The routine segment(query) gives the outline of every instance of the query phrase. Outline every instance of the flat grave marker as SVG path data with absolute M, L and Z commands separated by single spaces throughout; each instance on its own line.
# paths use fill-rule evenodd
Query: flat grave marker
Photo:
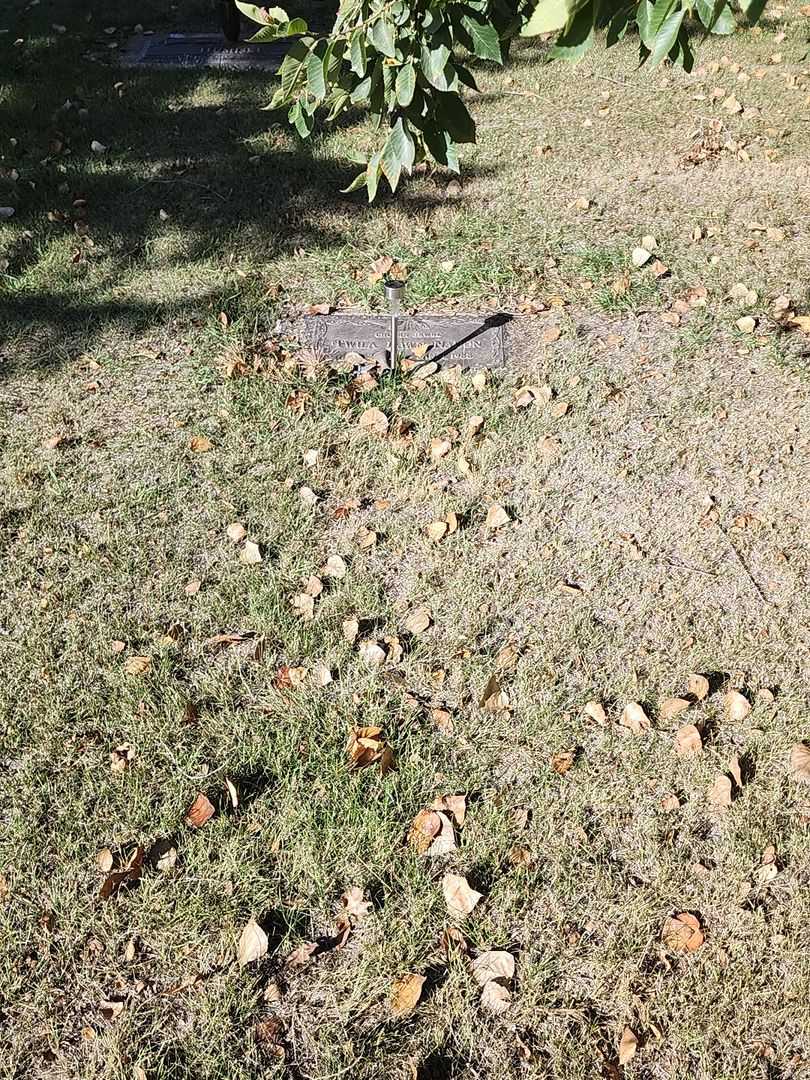
M 399 318 L 399 347 L 401 356 L 409 356 L 416 346 L 429 346 L 423 358 L 425 362 L 436 362 L 445 367 L 459 365 L 465 368 L 491 368 L 504 366 L 508 359 L 509 347 L 507 328 L 512 319 L 509 314 L 473 315 L 404 315 Z M 387 352 L 390 342 L 391 316 L 337 313 L 330 315 L 304 316 L 292 330 L 314 351 L 334 359 L 340 359 L 349 352 L 369 358 Z

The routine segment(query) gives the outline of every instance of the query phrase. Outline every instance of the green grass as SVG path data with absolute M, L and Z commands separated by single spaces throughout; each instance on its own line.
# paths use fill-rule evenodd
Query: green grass
M 110 63 L 104 27 L 204 25 L 211 12 L 191 4 L 171 18 L 158 5 L 81 10 L 62 2 L 2 16 L 0 44 L 0 165 L 21 175 L 0 178 L 0 203 L 18 211 L 0 233 L 0 543 L 4 582 L 0 595 L 0 873 L 0 1076 L 92 1080 L 246 1080 L 261 1077 L 450 1080 L 616 1076 L 618 1039 L 628 1024 L 640 1039 L 628 1079 L 796 1080 L 808 1073 L 807 794 L 788 774 L 790 745 L 807 737 L 807 427 L 810 409 L 803 342 L 768 322 L 769 300 L 785 291 L 806 311 L 807 132 L 797 112 L 808 91 L 800 60 L 807 25 L 791 6 L 781 22 L 703 46 L 700 60 L 768 70 L 742 84 L 728 65 L 693 75 L 635 73 L 632 47 L 593 56 L 577 69 L 544 64 L 542 49 L 523 45 L 505 72 L 481 71 L 480 144 L 466 153 L 461 199 L 445 199 L 446 174 L 420 176 L 375 209 L 337 193 L 350 174 L 345 148 L 370 137 L 361 119 L 304 147 L 261 111 L 268 84 L 258 75 L 123 72 Z M 454 391 L 434 376 L 421 387 L 399 376 L 357 395 L 348 377 L 273 347 L 276 320 L 319 302 L 363 309 L 381 304 L 368 268 L 383 253 L 408 264 L 410 299 L 421 308 L 510 309 L 531 298 L 554 309 L 526 322 L 520 366 L 477 389 L 465 374 Z M 462 926 L 473 951 L 508 949 L 517 961 L 509 1012 L 488 1015 L 463 957 L 442 953 L 444 871 L 464 873 L 484 897 Z M 415 814 L 439 795 L 464 792 L 468 810 L 455 853 L 418 857 L 404 841 Z M 345 890 L 360 886 L 373 907 L 345 944 L 297 970 L 284 960 L 298 945 L 334 933 Z M 717 115 L 750 147 L 750 162 L 726 150 L 705 165 L 683 167 L 699 118 Z M 396 771 L 349 770 L 345 744 L 352 725 L 381 725 L 396 756 Z M 99 850 L 125 860 L 140 843 L 148 852 L 141 880 L 100 902 Z M 665 918 L 681 910 L 699 914 L 707 941 L 693 956 L 672 955 L 660 943 Z M 342 628 L 355 615 L 373 637 L 400 636 L 403 658 L 370 669 Z M 290 600 L 335 552 L 347 560 L 347 577 L 326 581 L 312 621 L 301 621 Z M 713 694 L 676 720 L 662 720 L 658 702 L 684 690 L 689 672 L 714 673 Z M 627 291 L 613 289 L 644 233 L 654 232 L 669 278 L 631 269 Z M 746 779 L 726 815 L 713 813 L 705 792 L 737 754 Z M 501 675 L 512 707 L 493 717 L 478 702 L 505 645 L 518 657 Z M 394 980 L 408 970 L 428 976 L 421 1003 L 401 1019 L 388 1006 Z M 758 290 L 756 335 L 739 335 L 727 291 L 738 280 Z M 368 436 L 357 423 L 367 406 L 413 423 L 412 440 Z M 236 943 L 251 915 L 268 931 L 268 956 L 239 970 Z M 449 455 L 432 462 L 430 440 L 483 416 L 481 435 Z M 737 91 L 760 115 L 731 118 L 702 98 L 717 84 Z M 676 756 L 671 740 L 682 719 L 701 725 L 705 751 L 695 760 Z M 326 663 L 334 682 L 279 690 L 280 671 Z M 628 736 L 617 722 L 626 701 L 643 702 L 654 724 L 647 736 Z M 225 529 L 238 520 L 262 549 L 262 564 L 245 566 Z M 74 198 L 87 198 L 90 246 L 48 211 L 72 212 Z M 660 316 L 696 284 L 709 296 L 674 327 Z M 553 402 L 516 411 L 513 393 L 521 384 L 552 385 Z M 198 830 L 183 821 L 198 791 L 214 802 L 216 815 Z M 423 527 L 453 509 L 459 532 L 433 545 Z M 724 693 L 740 687 L 754 704 L 742 721 L 726 717 Z M 493 534 L 483 526 L 491 499 L 507 507 L 513 523 Z M 225 361 L 261 357 L 261 374 L 225 379 Z M 430 630 L 409 638 L 405 618 L 422 604 L 433 613 Z M 756 883 L 762 852 L 777 847 L 777 877 Z M 261 1036 L 265 1020 L 278 1020 L 284 1063 Z M 110 752 L 128 743 L 135 757 L 123 774 L 111 771 Z M 217 652 L 207 641 L 237 630 L 254 636 Z M 582 713 L 594 697 L 608 710 L 604 728 Z M 559 776 L 550 758 L 574 747 L 575 765 Z M 146 675 L 126 674 L 130 656 L 151 657 Z M 434 726 L 431 708 L 452 713 L 452 733 Z M 783 241 L 768 241 L 751 223 L 783 228 Z M 560 340 L 541 344 L 547 322 L 560 323 Z M 155 865 L 166 845 L 177 851 L 174 867 Z M 379 533 L 375 548 L 357 543 L 362 527 Z M 194 435 L 211 439 L 209 453 L 191 452 Z M 660 802 L 674 791 L 682 807 L 665 813 Z M 57 114 L 67 97 L 88 109 Z

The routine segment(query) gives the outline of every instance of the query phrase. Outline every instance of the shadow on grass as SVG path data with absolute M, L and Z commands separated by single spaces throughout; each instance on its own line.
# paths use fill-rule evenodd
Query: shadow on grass
M 346 245 L 353 230 L 381 208 L 368 206 L 363 192 L 341 195 L 359 168 L 330 153 L 326 135 L 302 143 L 278 118 L 261 109 L 272 91 L 265 73 L 123 69 L 91 60 L 77 77 L 75 56 L 64 54 L 61 41 L 32 37 L 24 55 L 12 55 L 11 82 L 0 112 L 0 130 L 20 133 L 14 152 L 3 160 L 20 173 L 13 193 L 15 214 L 10 236 L 0 254 L 8 265 L 0 277 L 0 378 L 19 368 L 53 369 L 79 351 L 89 351 L 110 332 L 124 341 L 170 320 L 205 320 L 227 309 L 232 319 L 259 309 L 273 316 L 265 296 L 275 262 L 315 253 L 323 260 Z M 396 210 L 407 217 L 424 214 L 443 201 L 443 184 L 428 179 L 401 190 Z M 248 262 L 252 281 L 235 283 L 233 265 Z M 345 117 L 343 126 L 358 123 L 358 114 Z

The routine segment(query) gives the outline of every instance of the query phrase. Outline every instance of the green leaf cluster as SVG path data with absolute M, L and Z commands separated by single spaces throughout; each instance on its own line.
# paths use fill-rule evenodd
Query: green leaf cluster
M 237 0 L 241 12 L 260 26 L 251 42 L 290 41 L 278 74 L 279 84 L 268 108 L 287 110 L 288 119 L 303 139 L 311 136 L 319 109 L 327 123 L 350 109 L 366 109 L 376 121 L 379 132 L 377 149 L 357 162 L 364 167 L 346 191 L 365 187 L 370 201 L 377 196 L 383 178 L 393 192 L 418 163 L 427 161 L 458 172 L 458 145 L 476 140 L 476 128 L 467 103 L 477 90 L 472 61 L 502 64 L 514 36 L 552 35 L 550 58 L 577 60 L 589 50 L 601 31 L 608 47 L 633 32 L 638 36 L 640 61 L 655 66 L 667 60 L 690 69 L 694 58 L 691 43 L 695 33 L 731 34 L 738 19 L 728 0 L 342 0 L 330 35 L 311 35 L 305 22 L 278 7 L 264 8 Z M 767 0 L 742 0 L 741 14 L 751 23 L 759 17 Z

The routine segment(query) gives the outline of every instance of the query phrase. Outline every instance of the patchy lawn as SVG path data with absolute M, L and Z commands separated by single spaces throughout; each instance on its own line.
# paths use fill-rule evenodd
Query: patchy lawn
M 369 137 L 360 121 L 303 147 L 258 109 L 268 96 L 262 76 L 119 71 L 110 60 L 121 5 L 83 10 L 61 2 L 13 12 L 0 43 L 0 202 L 17 210 L 0 228 L 0 447 L 2 797 L 0 987 L 5 1077 L 233 1080 L 269 1075 L 435 1080 L 547 1076 L 793 1080 L 810 1076 L 808 790 L 796 745 L 808 739 L 809 339 L 786 325 L 777 297 L 808 313 L 808 19 L 790 5 L 758 31 L 704 44 L 697 74 L 635 72 L 631 45 L 573 68 L 543 64 L 541 46 L 522 46 L 505 72 L 481 71 L 480 145 L 467 153 L 459 198 L 444 175 L 423 175 L 376 209 L 340 196 L 348 144 Z M 480 380 L 461 373 L 355 382 L 278 339 L 275 320 L 315 304 L 378 305 L 370 264 L 386 253 L 407 263 L 417 305 L 523 311 L 529 347 L 519 369 Z M 171 23 L 151 5 L 128 6 L 128 25 L 203 25 L 210 12 L 189 7 Z M 658 242 L 643 268 L 630 257 L 647 233 Z M 448 911 L 447 892 L 470 902 L 470 914 Z

